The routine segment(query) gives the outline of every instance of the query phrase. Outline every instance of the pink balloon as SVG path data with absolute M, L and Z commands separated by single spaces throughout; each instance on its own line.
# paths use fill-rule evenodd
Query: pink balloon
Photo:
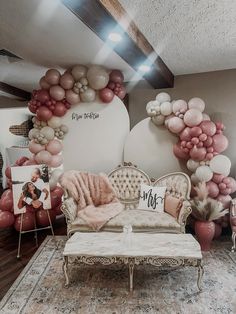
M 204 143 L 200 141 L 197 145 L 198 148 L 200 148 L 204 146 L 203 144 Z
M 59 84 L 60 76 L 61 76 L 59 71 L 55 69 L 49 69 L 46 73 L 45 75 L 45 79 L 47 83 L 51 85 L 55 85 Z
M 25 156 L 21 156 L 23 157 L 18 158 L 15 163 L 17 166 L 22 166 L 23 165 L 25 161 L 29 160 L 29 158 Z
M 61 77 L 60 80 L 60 84 L 63 89 L 67 90 L 71 89 L 74 85 L 75 81 L 73 77 L 70 73 L 66 72 L 68 73 L 64 73 Z
M 173 107 L 172 109 L 174 113 L 181 112 L 181 113 L 185 113 L 187 111 L 188 107 L 187 102 L 183 100 L 179 99 L 181 100 L 177 100 L 173 103 Z
M 202 135 L 202 129 L 200 127 L 196 126 L 190 129 L 190 135 L 193 137 L 198 137 Z
M 124 77 L 123 73 L 119 70 L 112 70 L 109 76 L 110 81 L 111 81 L 115 83 L 121 83 L 119 84 L 123 83 L 124 79 Z
M 224 130 L 224 128 L 225 128 L 223 123 L 221 122 L 216 122 L 216 129 L 219 130 Z
M 191 149 L 190 154 L 190 156 L 193 160 L 198 161 L 203 161 L 205 159 L 206 153 L 206 149 L 204 147 L 200 148 L 198 148 L 195 146 Z
M 211 146 L 213 142 L 212 137 L 208 136 L 206 140 L 204 142 L 204 146 L 207 147 Z
M 4 197 L 11 198 L 13 199 L 13 193 L 11 189 L 6 189 L 8 190 L 5 190 L 2 194 L 1 198 L 6 198 Z
M 213 153 L 207 153 L 206 156 L 206 160 L 210 160 L 214 157 Z
M 205 141 L 207 140 L 207 135 L 203 133 L 203 135 L 202 133 L 199 137 L 199 140 L 204 142 Z
M 53 115 L 60 117 L 64 116 L 66 114 L 67 110 L 67 109 L 63 102 L 57 102 L 55 105 L 53 112 Z
M 228 144 L 228 139 L 222 134 L 217 134 L 215 135 L 214 135 L 212 139 L 213 139 L 213 147 L 216 152 L 219 153 L 223 152 L 226 148 L 227 150 Z
M 8 179 L 11 179 L 11 168 L 9 165 L 5 170 L 5 174 Z
M 39 89 L 36 93 L 36 97 L 35 95 L 36 100 L 41 101 L 39 102 L 44 103 L 49 100 L 50 100 L 50 96 L 47 90 L 43 89 L 40 90 Z
M 29 144 L 29 149 L 31 153 L 36 154 L 41 151 L 45 149 L 45 146 L 37 143 L 36 144 L 34 140 L 31 140 Z
M 50 87 L 50 85 L 46 80 L 44 75 L 40 80 L 39 83 L 40 87 L 45 90 L 48 90 Z
M 46 150 L 53 155 L 55 155 L 59 154 L 62 150 L 62 145 L 60 141 L 56 139 L 54 139 L 50 141 L 49 142 L 46 146 Z
M 34 159 L 30 159 L 28 160 L 23 164 L 24 166 L 35 165 L 36 163 Z
M 190 131 L 191 133 L 191 128 L 187 127 L 180 133 L 180 138 L 181 140 L 190 141 L 192 137 L 191 136 Z
M 214 148 L 212 147 L 208 147 L 207 150 L 208 153 L 213 153 L 214 152 Z
M 99 96 L 101 100 L 105 103 L 108 103 L 112 101 L 114 97 L 114 94 L 112 90 L 108 88 L 104 88 L 99 91 Z
M 7 211 L 1 211 L 0 209 L 0 228 L 7 228 L 13 225 L 15 220 L 14 216 L 11 212 Z
M 231 189 L 230 188 L 226 188 L 224 189 L 220 189 L 220 193 L 223 195 L 227 195 L 231 194 Z
M 191 140 L 192 144 L 197 145 L 199 143 L 199 139 L 197 137 L 193 137 Z
M 208 181 L 206 184 L 208 190 L 209 196 L 209 197 L 214 198 L 216 198 L 219 194 L 219 190 L 218 186 L 215 182 L 211 181 Z
M 122 85 L 120 88 L 119 92 L 116 94 L 121 100 L 123 100 L 126 94 L 126 88 Z
M 36 114 L 37 118 L 41 121 L 46 121 L 50 120 L 51 116 L 52 118 L 52 113 L 47 107 L 43 106 L 42 106 L 38 108 L 36 112 Z
M 195 109 L 188 109 L 184 115 L 184 121 L 186 125 L 191 127 L 199 125 L 202 121 L 202 118 L 203 120 L 202 114 L 199 110 Z
M 49 90 L 51 97 L 57 101 L 59 101 L 63 100 L 63 99 L 65 96 L 65 91 L 61 86 L 57 85 L 50 87 L 50 90 Z
M 80 102 L 80 98 L 79 94 L 75 93 L 71 90 L 67 90 L 65 95 L 67 102 L 71 104 L 72 105 L 78 104 Z
M 44 163 L 48 165 L 50 164 L 52 159 L 52 155 L 47 151 L 45 150 L 44 150 L 40 151 L 40 152 L 36 154 L 35 159 L 38 164 L 44 164 Z
M 178 117 L 175 117 L 171 118 L 168 122 L 168 127 L 170 131 L 174 133 L 178 133 L 182 131 L 185 127 L 185 125 L 183 121 L 183 120 Z
M 63 162 L 63 159 L 61 155 L 53 155 L 51 160 L 50 165 L 51 167 L 56 168 L 60 166 Z
M 213 136 L 216 132 L 216 127 L 215 123 L 212 122 L 212 121 L 204 120 L 206 121 L 202 121 L 202 124 L 201 122 L 200 126 L 203 132 L 204 133 L 209 136 Z
M 227 182 L 227 188 L 228 186 L 231 190 L 231 194 L 232 193 L 236 192 L 236 180 L 234 178 L 230 177 L 227 178 L 229 182 Z
M 189 159 L 189 154 L 187 153 L 182 149 L 181 150 L 180 142 L 179 142 L 173 146 L 173 152 L 174 154 L 178 159 L 182 159 L 187 160 Z
M 218 184 L 222 182 L 225 177 L 223 176 L 225 175 L 214 173 L 213 176 L 212 181 L 213 181 Z
M 223 190 L 224 189 L 226 189 L 226 184 L 222 182 L 220 183 L 219 184 L 219 188 Z
M 231 195 L 223 195 L 219 194 L 219 197 L 218 195 L 217 200 L 223 204 L 224 209 L 225 209 L 229 208 L 230 204 L 232 200 L 233 199 L 229 196 Z

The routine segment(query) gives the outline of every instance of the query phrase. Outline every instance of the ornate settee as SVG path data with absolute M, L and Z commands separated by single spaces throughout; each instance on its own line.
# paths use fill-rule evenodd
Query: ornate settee
M 147 174 L 135 166 L 128 164 L 117 167 L 108 176 L 119 200 L 124 206 L 125 210 L 115 217 L 109 220 L 101 230 L 101 231 L 122 232 L 124 225 L 132 225 L 133 232 L 174 233 L 184 233 L 187 218 L 191 212 L 191 208 L 189 200 L 191 185 L 189 177 L 185 174 L 181 172 L 178 172 L 167 174 L 156 180 L 151 180 Z M 161 213 L 140 210 L 136 209 L 139 202 L 140 190 L 140 185 L 141 183 L 154 186 L 167 186 L 167 193 L 183 200 L 183 202 L 177 219 L 165 212 Z M 92 231 L 81 218 L 77 218 L 77 205 L 73 198 L 72 199 L 65 190 L 65 195 L 62 207 L 62 210 L 66 218 L 67 224 L 67 231 L 68 237 L 77 231 L 86 232 Z
M 232 232 L 232 242 L 233 240 L 232 252 L 235 252 L 236 250 L 236 199 L 233 199 L 231 203 L 230 210 L 230 221 Z

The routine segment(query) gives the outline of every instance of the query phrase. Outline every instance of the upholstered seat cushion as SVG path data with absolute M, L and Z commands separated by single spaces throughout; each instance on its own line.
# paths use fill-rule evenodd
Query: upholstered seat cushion
M 140 210 L 134 209 L 130 210 L 128 209 L 123 211 L 115 217 L 110 220 L 106 224 L 100 231 L 113 231 L 122 232 L 124 225 L 132 225 L 133 231 L 140 232 L 157 232 L 180 233 L 181 229 L 180 225 L 175 218 L 170 215 L 166 213 L 159 213 Z M 81 231 L 92 231 L 83 220 L 77 217 L 72 224 L 72 229 L 77 229 Z

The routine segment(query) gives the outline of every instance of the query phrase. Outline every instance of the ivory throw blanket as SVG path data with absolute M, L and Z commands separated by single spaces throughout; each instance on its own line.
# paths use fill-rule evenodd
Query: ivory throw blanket
M 68 195 L 73 197 L 77 203 L 78 207 L 77 217 L 82 218 L 92 229 L 97 231 L 108 221 L 113 217 L 119 214 L 123 209 L 123 205 L 119 201 L 116 196 L 114 191 L 108 178 L 105 174 L 101 174 L 97 175 L 89 173 L 71 170 L 66 172 L 62 175 L 60 179 L 60 183 L 63 188 L 68 191 Z

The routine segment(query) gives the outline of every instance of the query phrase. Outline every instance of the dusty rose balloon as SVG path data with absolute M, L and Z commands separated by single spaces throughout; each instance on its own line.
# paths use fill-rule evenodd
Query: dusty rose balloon
M 202 135 L 202 129 L 200 127 L 196 126 L 194 127 L 192 127 L 190 131 L 191 136 L 193 137 L 197 137 L 201 135 Z
M 213 136 L 216 132 L 216 127 L 215 123 L 214 123 L 211 121 L 202 121 L 202 124 L 201 122 L 200 126 L 203 132 L 204 133 L 209 136 Z
M 230 195 L 222 195 L 220 194 L 217 198 L 217 200 L 223 204 L 224 209 L 230 208 L 229 207 L 231 203 L 232 199 Z
M 54 191 L 52 191 L 54 195 L 56 195 L 60 198 L 63 196 L 64 192 L 64 190 L 59 186 L 57 186 L 57 187 L 52 190 Z
M 99 96 L 101 100 L 105 103 L 108 103 L 112 101 L 114 97 L 114 94 L 112 90 L 108 88 L 104 88 L 99 91 Z
M 76 65 L 72 68 L 71 73 L 72 75 L 76 82 L 77 81 L 81 78 L 84 77 L 86 77 L 86 76 L 88 69 L 86 66 L 80 65 Z
M 55 105 L 55 107 L 53 111 L 53 115 L 58 116 L 56 117 L 61 117 L 65 115 L 67 111 L 67 109 L 64 104 L 65 103 L 59 102 L 58 101 Z
M 214 173 L 213 176 L 212 180 L 216 183 L 218 184 L 222 182 L 225 177 L 223 176 L 225 175 Z
M 207 135 L 206 134 L 202 134 L 199 136 L 199 140 L 203 142 L 207 140 Z
M 55 221 L 56 217 L 56 212 L 51 209 L 48 210 L 48 213 L 46 210 L 42 209 L 41 209 L 36 212 L 36 220 L 38 225 L 43 227 L 45 226 L 49 226 L 50 224 L 49 217 L 48 219 L 48 214 L 49 212 L 50 219 L 52 224 Z
M 6 228 L 11 227 L 14 223 L 15 219 L 13 214 L 11 212 L 7 211 L 1 211 L 0 209 L 0 228 Z
M 230 177 L 226 178 L 228 179 L 227 186 L 228 187 L 231 189 L 231 193 L 229 194 L 236 192 L 236 180 L 234 178 Z
M 224 189 L 220 189 L 220 193 L 223 195 L 227 195 L 231 194 L 231 189 L 230 188 L 226 188 Z
M 50 87 L 50 85 L 46 80 L 44 75 L 40 80 L 39 83 L 40 87 L 45 90 L 48 90 Z
M 44 162 L 47 166 L 48 165 L 50 164 L 52 159 L 52 155 L 47 151 L 45 150 L 44 150 L 40 151 L 40 152 L 36 154 L 35 159 L 36 160 L 38 164 L 43 164 Z
M 38 108 L 36 112 L 36 117 L 41 121 L 45 121 L 45 122 L 49 120 L 52 116 L 52 112 L 45 106 L 42 106 Z
M 222 182 L 220 183 L 219 184 L 219 188 L 222 190 L 226 189 L 226 184 Z
M 13 193 L 11 189 L 8 189 L 6 190 L 2 193 L 1 198 L 9 197 L 13 199 Z
M 67 90 L 65 96 L 66 99 L 68 103 L 72 104 L 70 105 L 75 105 L 79 103 L 80 102 L 80 98 L 79 94 L 75 93 L 71 90 Z
M 61 142 L 59 140 L 55 139 L 51 140 L 46 146 L 46 150 L 53 155 L 55 155 L 59 154 L 62 150 L 63 147 L 62 146 Z
M 186 112 L 188 108 L 187 103 L 186 101 L 179 99 L 181 100 L 176 100 L 173 104 L 173 109 L 172 109 L 174 113 L 180 112 L 184 113 Z
M 202 118 L 203 120 L 202 114 L 199 110 L 195 109 L 188 109 L 184 115 L 184 121 L 186 125 L 191 127 L 199 125 L 202 121 Z
M 206 156 L 206 160 L 210 160 L 214 157 L 213 153 L 207 153 Z
M 110 81 L 115 82 L 113 83 L 118 83 L 122 84 L 124 80 L 124 76 L 122 72 L 119 70 L 112 70 L 110 73 L 109 77 Z
M 210 147 L 212 145 L 213 141 L 212 137 L 208 136 L 207 137 L 207 138 L 204 142 L 204 146 L 206 147 Z
M 187 127 L 180 133 L 180 138 L 181 140 L 190 141 L 192 137 L 191 136 L 190 131 L 191 133 L 191 128 Z
M 124 99 L 124 98 L 126 94 L 126 90 L 124 86 L 122 85 L 120 88 L 120 90 L 117 95 L 120 99 Z
M 215 182 L 211 181 L 210 181 L 206 183 L 207 189 L 208 189 L 209 197 L 214 198 L 216 198 L 219 194 L 219 190 L 218 186 Z
M 179 142 L 173 146 L 173 152 L 175 156 L 179 159 L 188 160 L 189 158 L 189 154 L 184 152 L 182 148 L 181 150 L 180 142 Z
M 214 135 L 212 139 L 213 139 L 213 143 L 212 145 L 214 149 L 217 153 L 220 153 L 227 149 L 228 145 L 228 139 L 222 134 L 217 134 L 215 135 Z
M 28 160 L 23 164 L 24 166 L 35 165 L 36 163 L 34 159 L 30 159 Z
M 63 99 L 65 96 L 65 91 L 61 86 L 57 85 L 55 86 L 50 87 L 50 90 L 49 91 L 52 98 L 58 101 L 64 100 Z
M 60 84 L 62 88 L 66 90 L 71 89 L 74 85 L 75 81 L 73 77 L 70 73 L 65 73 L 61 76 L 60 80 Z
M 56 168 L 60 166 L 61 164 L 62 166 L 63 160 L 63 159 L 61 155 L 53 155 L 50 162 L 50 166 L 54 168 Z
M 203 146 L 202 148 L 193 147 L 190 152 L 190 155 L 193 160 L 200 161 L 204 160 L 206 155 L 206 150 Z
M 0 200 L 0 210 L 7 211 L 13 211 L 13 196 L 11 195 L 7 195 L 9 196 L 2 196 Z
M 171 132 L 175 133 L 179 133 L 185 128 L 185 124 L 184 124 L 183 120 L 178 117 L 174 117 L 170 119 L 168 123 L 168 128 Z
M 34 140 L 31 140 L 29 144 L 29 149 L 31 153 L 36 154 L 41 151 L 45 149 L 45 146 L 43 145 L 41 145 L 37 143 L 36 144 Z
M 44 103 L 50 99 L 50 96 L 47 90 L 41 89 L 42 90 L 38 90 L 36 94 L 36 100 L 41 101 L 39 102 Z
M 9 165 L 7 168 L 6 166 L 5 173 L 6 177 L 9 179 L 11 179 L 11 168 Z
M 55 85 L 59 84 L 60 76 L 61 76 L 59 71 L 55 69 L 49 69 L 46 73 L 45 75 L 45 79 L 47 83 L 51 85 Z
M 22 231 L 26 231 L 29 230 L 34 229 L 34 213 L 32 212 L 27 212 L 23 214 L 22 227 Z M 17 217 L 16 218 L 14 226 L 17 231 L 20 231 L 21 221 L 21 215 L 20 215 Z
M 205 108 L 205 103 L 201 98 L 195 97 L 191 99 L 190 99 L 188 103 L 189 110 L 190 109 L 196 109 L 200 111 L 201 112 L 203 112 Z

